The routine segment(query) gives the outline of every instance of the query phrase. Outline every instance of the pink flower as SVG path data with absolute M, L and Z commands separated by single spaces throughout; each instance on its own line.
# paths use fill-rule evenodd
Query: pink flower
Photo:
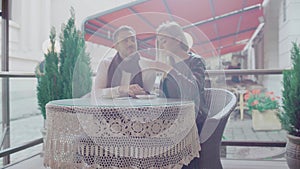
M 254 89 L 253 91 L 252 89 L 252 94 L 255 95 L 256 95 L 260 94 L 260 90 L 258 89 Z
M 251 105 L 254 106 L 260 103 L 259 102 L 258 100 L 254 100 Z
M 270 96 L 274 94 L 274 92 L 270 91 L 272 92 L 266 92 L 265 94 L 268 96 Z
M 250 95 L 251 94 L 247 93 L 244 95 L 244 99 L 247 100 L 249 99 Z

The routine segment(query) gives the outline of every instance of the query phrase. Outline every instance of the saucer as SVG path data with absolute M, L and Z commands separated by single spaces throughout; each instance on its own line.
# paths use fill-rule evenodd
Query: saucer
M 157 98 L 157 96 L 153 94 L 149 94 L 151 95 L 137 95 L 135 96 L 139 99 L 152 99 Z
M 102 95 L 101 98 L 106 99 L 112 99 L 120 97 L 120 95 Z

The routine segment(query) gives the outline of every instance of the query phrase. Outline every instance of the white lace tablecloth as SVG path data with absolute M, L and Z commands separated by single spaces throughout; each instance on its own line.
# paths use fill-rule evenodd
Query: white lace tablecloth
M 54 169 L 63 168 L 71 169 L 76 168 L 141 168 L 145 169 L 152 168 L 180 168 L 185 164 L 187 165 L 192 159 L 199 156 L 200 147 L 197 129 L 195 122 L 194 102 L 161 99 L 159 98 L 146 100 L 134 99 L 111 99 L 92 101 L 89 99 L 77 99 L 59 100 L 48 103 L 46 107 L 47 113 L 47 133 L 45 145 L 45 149 L 44 164 Z

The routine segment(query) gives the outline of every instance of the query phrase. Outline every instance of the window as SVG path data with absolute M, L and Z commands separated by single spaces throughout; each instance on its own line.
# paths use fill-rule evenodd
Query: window
M 9 16 L 9 20 L 11 20 L 11 0 L 8 0 L 9 4 L 8 8 Z M 4 1 L 1 0 L 0 3 L 0 15 L 2 18 L 2 2 Z
M 287 13 L 286 8 L 286 0 L 283 0 L 283 6 L 282 4 L 283 10 L 283 22 L 287 21 L 286 20 L 286 11 Z

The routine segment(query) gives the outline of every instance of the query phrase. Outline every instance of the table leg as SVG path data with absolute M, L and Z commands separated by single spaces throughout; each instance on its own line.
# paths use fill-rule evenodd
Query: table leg
M 243 120 L 244 116 L 244 102 L 243 93 L 242 92 L 238 94 L 240 95 L 239 101 L 240 103 L 239 102 L 240 110 L 240 119 Z

